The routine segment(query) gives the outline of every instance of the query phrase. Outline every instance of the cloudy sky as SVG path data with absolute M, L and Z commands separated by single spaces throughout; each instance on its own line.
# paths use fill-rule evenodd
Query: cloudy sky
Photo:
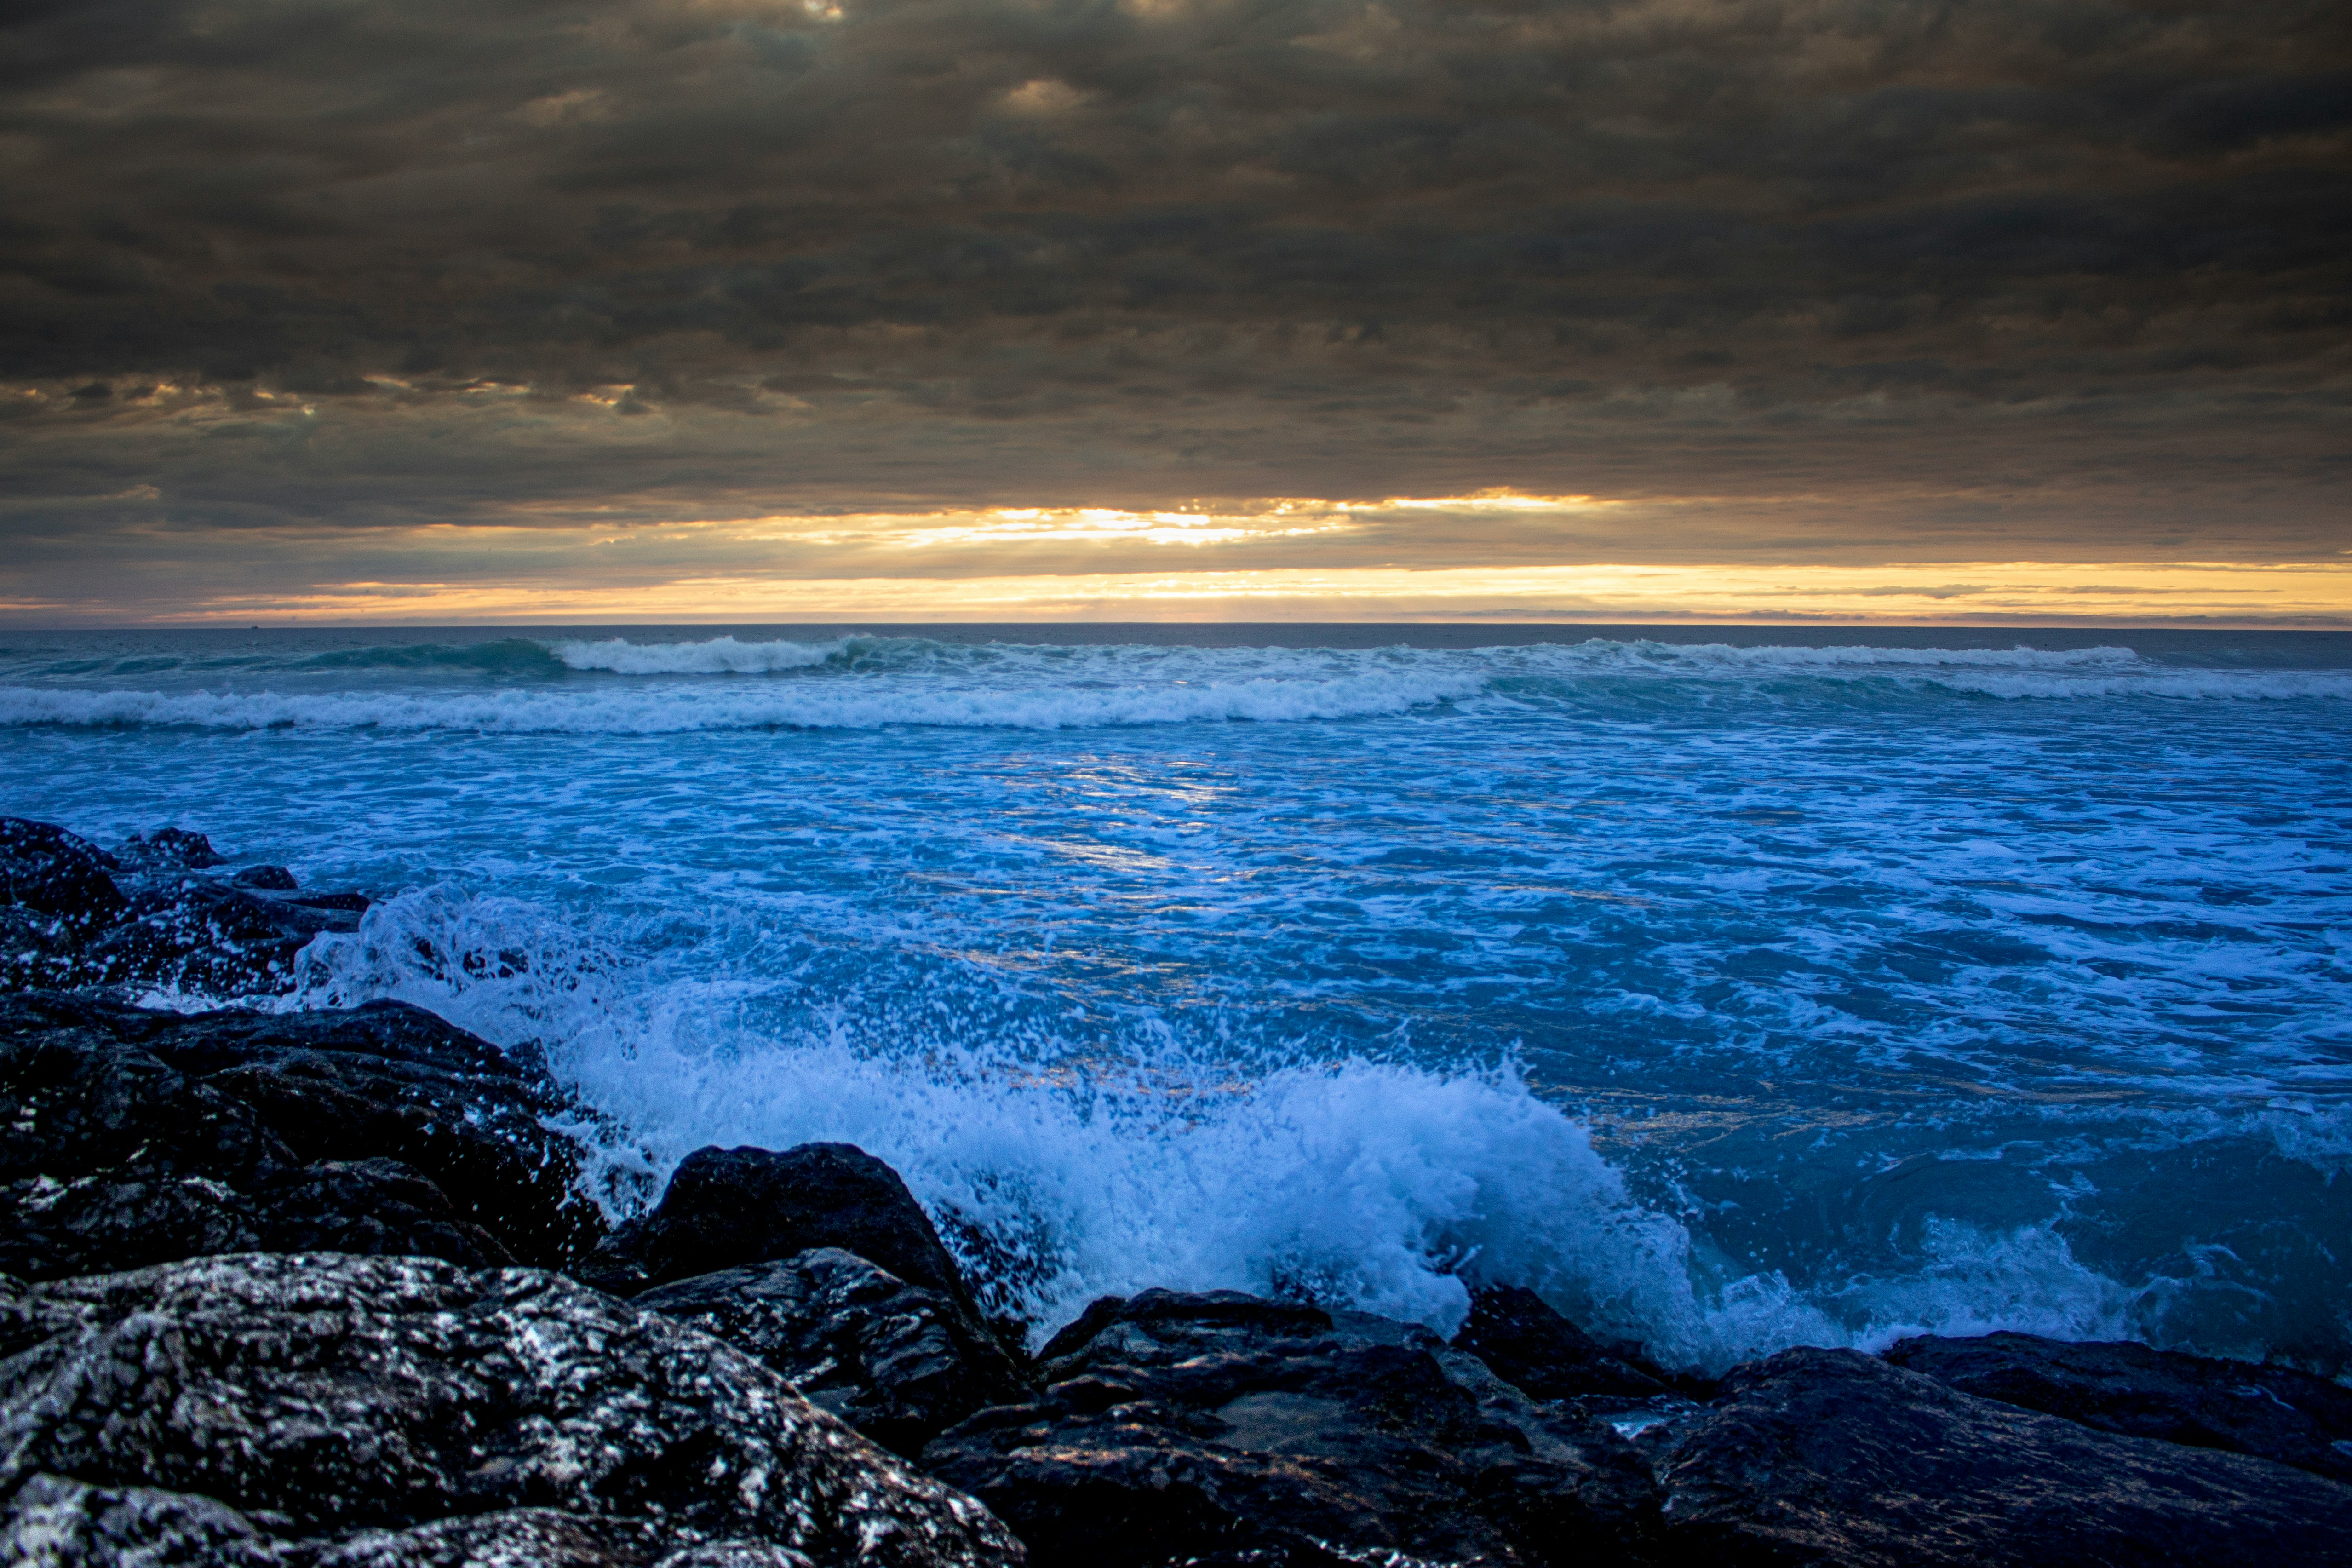
M 0 16 L 0 613 L 19 623 L 127 620 L 1411 616 L 2163 619 L 2352 625 L 2352 9 L 2339 1 L 1989 0 L 14 0 Z

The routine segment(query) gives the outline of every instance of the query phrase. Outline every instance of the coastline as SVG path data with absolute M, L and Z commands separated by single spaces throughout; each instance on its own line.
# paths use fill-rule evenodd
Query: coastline
M 16 1437 L 0 1537 L 30 1562 L 753 1563 L 1332 1563 L 2231 1562 L 2256 1546 L 2311 1563 L 2352 1562 L 2352 1392 L 2293 1369 L 2015 1335 L 1902 1341 L 1885 1354 L 1795 1349 L 1697 1380 L 1591 1337 L 1511 1280 L 1480 1280 L 1456 1334 L 1298 1300 L 1156 1289 L 1099 1300 L 1068 1325 L 993 1321 L 896 1172 L 846 1144 L 698 1152 L 645 1212 L 616 1226 L 579 1187 L 587 1151 L 560 1127 L 586 1114 L 541 1067 L 398 1002 L 339 1011 L 170 1013 L 133 1007 L 92 988 L 172 973 L 278 982 L 309 922 L 355 917 L 354 900 L 221 868 L 197 835 L 152 835 L 114 855 L 57 829 L 0 823 L 9 919 L 39 936 L 0 1000 L 7 1183 L 0 1247 L 11 1332 L 0 1419 Z M 311 1470 L 319 1443 L 410 1458 L 384 1471 Z M 788 1504 L 750 1502 L 745 1476 L 762 1466 Z M 310 1447 L 280 1441 L 289 1407 L 310 1411 Z

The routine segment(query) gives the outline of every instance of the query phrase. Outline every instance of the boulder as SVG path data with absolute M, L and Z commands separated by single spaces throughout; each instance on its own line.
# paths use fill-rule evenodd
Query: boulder
M 312 1255 L 215 1257 L 126 1273 L 0 1289 L 0 1542 L 36 1542 L 35 1562 L 101 1564 L 132 1560 L 296 1564 L 556 1563 L 917 1568 L 991 1568 L 1021 1561 L 1020 1546 L 975 1502 L 914 1471 L 801 1398 L 776 1374 L 710 1339 L 545 1272 L 466 1269 L 437 1260 Z
M 30 994 L 0 999 L 0 1268 L 37 1279 L 244 1247 L 337 1241 L 348 1251 L 399 1245 L 468 1263 L 507 1260 L 554 1267 L 585 1255 L 604 1233 L 602 1215 L 575 1186 L 582 1151 L 541 1119 L 578 1113 L 551 1081 L 478 1038 L 405 1004 L 278 1016 L 230 1013 L 184 1015 L 137 1009 L 77 994 Z
M 1918 1337 L 1897 1342 L 1884 1359 L 1969 1394 L 2058 1415 L 2108 1432 L 2252 1455 L 2352 1482 L 2352 1389 L 2291 1368 L 2197 1357 L 2128 1342 L 2066 1342 L 2010 1331 L 1976 1338 Z
M 21 905 L 0 904 L 0 992 L 71 985 L 81 976 L 81 934 L 64 917 L 35 910 Z
M 980 1411 L 923 1450 L 926 1468 L 982 1500 L 1022 1535 L 1038 1565 L 1247 1563 L 1322 1568 L 1341 1563 L 1559 1564 L 1648 1560 L 1656 1537 L 1658 1500 L 1645 1463 L 1615 1432 L 1569 1408 L 1538 1405 L 1419 1327 L 1231 1293 L 1150 1292 L 1100 1302 L 1049 1344 L 1043 1398 Z
M 635 1305 L 691 1325 L 755 1357 L 794 1384 L 802 1394 L 877 1442 L 911 1458 L 937 1433 L 985 1405 L 1022 1401 L 1035 1394 L 1024 1373 L 994 1340 L 940 1292 L 910 1284 L 856 1254 L 829 1247 L 807 1250 L 787 1259 L 702 1275 L 654 1289 L 634 1298 Z
M 201 869 L 219 866 L 224 859 L 203 833 L 168 826 L 144 834 L 133 834 L 122 847 L 121 858 L 131 865 L 159 869 Z
M 127 902 L 109 874 L 120 865 L 116 858 L 94 844 L 54 825 L 0 816 L 0 904 L 16 905 L 35 914 L 57 917 L 69 930 L 84 933 L 106 925 L 120 916 Z
M 83 963 L 89 976 L 105 984 L 159 986 L 215 998 L 273 994 L 290 990 L 297 981 L 297 955 L 321 933 L 355 931 L 359 917 L 348 910 L 311 907 L 316 901 L 274 897 L 208 879 L 182 877 L 138 892 L 117 921 L 89 942 Z
M 1473 1290 L 1471 1311 L 1452 1342 L 1454 1348 L 1475 1355 L 1505 1380 L 1538 1401 L 1593 1395 L 1644 1399 L 1670 1393 L 1666 1373 L 1591 1337 L 1527 1288 L 1504 1286 Z
M 812 1248 L 837 1247 L 867 1259 L 907 1283 L 937 1292 L 979 1324 L 980 1312 L 929 1219 L 897 1173 L 883 1162 L 847 1143 L 811 1143 L 779 1152 L 751 1148 L 697 1150 L 681 1162 L 654 1211 L 616 1228 L 575 1274 L 600 1288 L 625 1297 L 669 1281 L 792 1257 Z
M 379 1158 L 354 1162 L 320 1162 L 268 1176 L 255 1184 L 249 1195 L 257 1218 L 254 1249 L 284 1252 L 331 1251 L 355 1255 L 433 1257 L 468 1268 L 502 1267 L 514 1261 L 507 1248 L 482 1226 L 458 1215 L 443 1190 L 419 1173 L 398 1161 Z
M 1675 1429 L 1661 1458 L 1668 1541 L 1675 1561 L 1732 1564 L 1815 1564 L 1843 1567 L 2097 1568 L 2277 1562 L 2310 1568 L 2352 1563 L 2352 1487 L 2263 1459 L 2100 1432 L 2072 1421 L 1959 1393 L 1933 1379 L 1852 1351 L 1794 1349 L 1732 1370 L 1716 1404 Z
M 118 857 L 57 826 L 0 816 L 0 991 L 72 986 L 163 987 L 217 998 L 284 994 L 296 984 L 296 955 L 321 933 L 352 931 L 370 901 L 363 894 L 339 892 L 302 893 L 283 867 L 255 867 L 228 877 L 206 872 L 222 861 L 203 835 L 173 827 L 131 838 Z

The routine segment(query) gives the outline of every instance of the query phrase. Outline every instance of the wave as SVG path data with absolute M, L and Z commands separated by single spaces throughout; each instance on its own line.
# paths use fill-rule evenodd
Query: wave
M 745 643 L 730 635 L 705 642 L 635 644 L 620 637 L 592 641 L 567 638 L 545 645 L 549 653 L 569 669 L 636 675 L 721 674 L 764 674 L 818 667 L 843 657 L 855 645 L 848 637 L 818 644 L 781 641 Z
M 2078 1338 L 2144 1335 L 2169 1282 L 2130 1289 L 2074 1260 L 2063 1239 L 2037 1226 L 1995 1231 L 1930 1218 L 1906 1263 L 1868 1277 L 1800 1288 L 1778 1273 L 1739 1274 L 1679 1217 L 1643 1205 L 1576 1120 L 1537 1096 L 1509 1065 L 1452 1071 L 1361 1058 L 1284 1063 L 1189 1052 L 1147 1019 L 1124 1050 L 1045 1054 L 991 1029 L 915 1024 L 879 1044 L 860 1043 L 820 998 L 761 1025 L 739 1006 L 751 987 L 677 976 L 624 956 L 637 942 L 600 942 L 522 901 L 415 889 L 372 908 L 356 935 L 324 937 L 305 953 L 304 986 L 286 1006 L 341 1006 L 386 995 L 419 1004 L 508 1047 L 538 1048 L 603 1120 L 576 1130 L 599 1146 L 592 1184 L 620 1215 L 641 1205 L 695 1147 L 846 1140 L 881 1156 L 904 1174 L 990 1302 L 1049 1332 L 1098 1296 L 1160 1286 L 1288 1295 L 1422 1322 L 1451 1334 L 1478 1282 L 1526 1283 L 1598 1333 L 1638 1341 L 1666 1363 L 1711 1371 L 1796 1343 L 1882 1346 L 1908 1332 L 2012 1329 Z
M 661 691 L 580 694 L 517 690 L 459 695 L 168 693 L 0 688 L 0 723 L 131 727 L 173 726 L 231 730 L 305 729 L 458 730 L 482 732 L 644 734 L 759 729 L 847 730 L 898 725 L 1042 730 L 1180 723 L 1206 721 L 1293 721 L 1396 714 L 1478 691 L 1478 679 L 1432 675 L 1399 678 L 1372 676 L 1320 680 L 1263 679 L 1105 689 L 971 689 L 842 686 L 698 695 L 689 700 Z
M 2013 700 L 2352 700 L 2352 671 L 2168 666 L 2117 646 L 2069 650 L 1697 645 L 1606 641 L 1459 650 L 943 644 L 918 638 L 847 638 L 825 643 L 743 642 L 726 637 L 704 641 L 636 644 L 623 638 L 353 650 L 329 655 L 349 668 L 464 668 L 527 678 L 484 689 L 362 686 L 341 690 L 176 691 L 48 684 L 0 686 L 0 724 L 404 730 L 633 734 L 755 729 L 866 729 L 894 725 L 1046 730 L 1238 721 L 1277 722 L 1389 716 L 1487 697 L 1513 708 L 1738 687 L 1772 695 L 1891 690 Z M 583 673 L 627 679 L 566 684 L 562 678 Z M 711 680 L 711 677 L 791 676 L 791 680 Z

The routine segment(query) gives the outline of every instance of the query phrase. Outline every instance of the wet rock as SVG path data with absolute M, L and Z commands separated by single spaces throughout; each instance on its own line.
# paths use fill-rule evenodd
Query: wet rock
M 980 1313 L 929 1219 L 894 1169 L 852 1144 L 810 1143 L 782 1152 L 751 1148 L 697 1150 L 680 1163 L 654 1212 L 617 1227 L 576 1275 L 605 1290 L 625 1296 L 674 1280 L 795 1256 L 814 1247 L 839 1247 L 866 1259 L 909 1284 L 940 1293 L 978 1324 Z
M 19 905 L 0 904 L 0 992 L 69 986 L 82 977 L 81 952 L 82 935 L 61 916 L 39 912 Z
M 221 865 L 224 859 L 204 834 L 174 827 L 163 827 L 144 835 L 133 834 L 124 846 L 120 858 L 133 866 L 160 869 L 201 869 Z
M 541 1121 L 572 1110 L 556 1087 L 487 1043 L 416 1008 L 385 1002 L 353 1010 L 268 1016 L 237 1013 L 180 1015 L 132 1008 L 79 994 L 31 994 L 0 999 L 0 1268 L 36 1279 L 248 1247 L 337 1243 L 351 1251 L 399 1245 L 462 1260 L 555 1266 L 584 1255 L 603 1235 L 602 1216 L 573 1185 L 581 1151 Z M 438 1209 L 420 1183 L 437 1190 L 448 1205 Z
M 2352 1487 L 2266 1460 L 2095 1431 L 2077 1423 L 1959 1393 L 1935 1380 L 1853 1352 L 1799 1349 L 1732 1370 L 1715 1405 L 1677 1431 L 1662 1461 L 1669 1542 L 1677 1561 L 1714 1563 L 2084 1568 L 2277 1562 L 2308 1565 L 2352 1563 Z
M 1648 1398 L 1671 1392 L 1664 1373 L 1600 1343 L 1524 1287 L 1504 1286 L 1474 1290 L 1470 1313 L 1452 1341 L 1454 1348 L 1478 1356 L 1498 1375 L 1538 1401 L 1591 1395 Z
M 99 984 L 156 986 L 216 998 L 280 994 L 295 985 L 298 954 L 321 933 L 356 931 L 358 918 L 347 910 L 313 907 L 317 901 L 269 897 L 215 881 L 184 878 L 136 894 L 117 923 L 92 941 L 83 956 L 84 968 Z
M 807 1555 L 773 1543 L 742 1540 L 711 1541 L 702 1532 L 652 1520 L 590 1517 L 543 1508 L 526 1508 L 441 1521 L 404 1531 L 362 1530 L 335 1541 L 288 1542 L 214 1500 L 142 1488 L 96 1488 L 54 1476 L 37 1475 L 0 1511 L 0 1561 L 41 1564 L 43 1568 L 123 1568 L 126 1564 L 203 1563 L 207 1568 L 811 1568 Z
M 2104 1431 L 2256 1456 L 2352 1482 L 2352 1390 L 2293 1369 L 2196 1357 L 2126 1342 L 2072 1343 L 2010 1331 L 1976 1338 L 1918 1337 L 1898 1342 L 1885 1352 L 1886 1361 L 1969 1394 L 2071 1419 Z
M 374 1159 L 356 1162 L 321 1162 L 265 1178 L 255 1185 L 249 1197 L 257 1216 L 255 1248 L 288 1252 L 330 1251 L 367 1256 L 425 1256 L 472 1268 L 503 1267 L 513 1261 L 507 1248 L 480 1226 L 460 1217 L 440 1188 L 412 1168 L 394 1160 Z
M 297 880 L 287 868 L 271 865 L 258 865 L 240 869 L 230 880 L 238 886 L 270 891 L 294 891 L 299 886 Z
M 674 1568 L 796 1564 L 988 1568 L 1020 1562 L 1019 1546 L 974 1502 L 917 1473 L 803 1400 L 771 1371 L 709 1339 L 545 1272 L 472 1271 L 425 1259 L 244 1255 L 0 1290 L 0 1491 L 13 1540 L 51 1542 L 52 1563 L 183 1562 L 411 1566 L 429 1563 L 636 1564 Z
M 52 825 L 12 817 L 0 817 L 0 904 L 16 905 L 31 913 L 57 918 L 70 931 L 83 934 L 111 922 L 123 912 L 127 901 L 108 873 L 119 867 L 115 858 L 88 840 Z
M 1615 1433 L 1568 1408 L 1537 1405 L 1472 1358 L 1416 1327 L 1223 1292 L 1192 1295 L 1152 1289 L 1129 1300 L 1107 1300 L 1048 1344 L 1042 1400 L 982 1410 L 923 1450 L 925 1468 L 979 1497 L 1024 1536 L 1037 1564 L 1133 1565 L 1198 1562 L 1307 1564 L 1403 1561 L 1518 1564 L 1647 1561 L 1655 1542 L 1657 1500 L 1646 1464 Z
M 635 1305 L 691 1325 L 752 1355 L 793 1383 L 803 1394 L 882 1445 L 911 1457 L 941 1430 L 985 1405 L 1025 1400 L 1036 1392 L 1010 1356 L 941 1293 L 912 1285 L 854 1253 L 818 1247 L 782 1260 L 690 1278 L 635 1297 Z

